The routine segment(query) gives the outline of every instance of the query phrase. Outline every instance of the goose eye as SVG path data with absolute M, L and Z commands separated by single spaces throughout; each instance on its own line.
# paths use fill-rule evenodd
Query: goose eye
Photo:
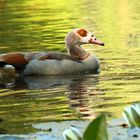
M 82 37 L 86 37 L 87 35 L 87 31 L 83 29 L 80 29 L 76 32 Z
M 91 35 L 91 37 L 94 37 L 94 35 Z

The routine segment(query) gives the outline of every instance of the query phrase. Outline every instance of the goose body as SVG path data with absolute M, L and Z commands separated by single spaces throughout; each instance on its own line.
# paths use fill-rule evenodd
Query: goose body
M 15 69 L 15 72 L 18 72 L 25 75 L 59 75 L 68 74 L 89 73 L 95 73 L 99 72 L 99 62 L 98 58 L 94 55 L 90 54 L 90 53 L 85 51 L 81 46 L 83 44 L 91 43 L 92 44 L 104 45 L 105 44 L 98 40 L 88 31 L 80 28 L 81 29 L 76 29 L 72 31 L 67 35 L 65 39 L 66 43 L 66 47 L 68 52 L 68 54 L 63 53 L 49 52 L 40 52 L 36 53 L 20 52 L 1 54 L 0 57 L 0 67 L 4 69 Z
M 27 75 L 54 75 L 71 74 L 84 73 L 88 72 L 97 73 L 99 70 L 99 61 L 95 56 L 91 55 L 86 59 L 81 61 L 76 61 L 68 59 L 58 60 L 53 59 L 47 60 L 42 61 L 35 59 L 31 61 L 30 62 L 26 67 L 24 71 L 24 74 Z

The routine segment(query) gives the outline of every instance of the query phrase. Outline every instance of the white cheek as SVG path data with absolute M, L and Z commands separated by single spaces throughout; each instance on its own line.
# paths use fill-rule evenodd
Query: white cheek
M 88 33 L 86 37 L 82 37 L 81 40 L 81 42 L 86 43 L 88 43 L 91 38 L 91 33 Z

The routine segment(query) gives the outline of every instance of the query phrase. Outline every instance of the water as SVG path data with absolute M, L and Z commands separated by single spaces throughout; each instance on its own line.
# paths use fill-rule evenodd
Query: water
M 64 38 L 67 32 L 74 28 L 83 27 L 91 31 L 101 40 L 105 42 L 106 47 L 87 45 L 84 48 L 95 54 L 100 59 L 101 65 L 101 70 L 100 74 L 96 75 L 91 74 L 87 75 L 55 76 L 37 77 L 17 77 L 5 76 L 0 78 L 0 134 L 28 134 L 40 131 L 33 127 L 34 124 L 44 123 L 52 121 L 77 120 L 81 119 L 94 118 L 99 113 L 104 112 L 108 115 L 106 116 L 115 118 L 120 117 L 124 107 L 136 102 L 140 102 L 140 32 L 139 27 L 140 23 L 139 16 L 140 11 L 139 0 L 116 0 L 112 1 L 106 0 L 83 0 L 79 1 L 69 0 L 64 1 L 62 0 L 29 0 L 24 0 L 20 1 L 16 0 L 0 0 L 0 52 L 27 51 L 57 51 L 66 52 L 64 42 Z

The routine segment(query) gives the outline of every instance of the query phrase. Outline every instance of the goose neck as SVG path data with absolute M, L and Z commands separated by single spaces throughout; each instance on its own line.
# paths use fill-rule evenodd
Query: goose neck
M 78 59 L 82 60 L 86 59 L 89 55 L 88 51 L 87 53 L 79 44 L 68 45 L 67 43 L 68 47 L 67 45 L 68 50 L 67 48 L 69 55 L 70 55 L 75 58 Z

